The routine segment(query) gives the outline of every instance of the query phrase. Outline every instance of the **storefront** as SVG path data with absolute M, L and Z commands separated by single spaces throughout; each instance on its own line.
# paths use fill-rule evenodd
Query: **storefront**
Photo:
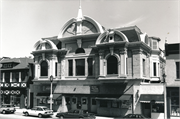
M 141 109 L 141 113 L 145 116 L 153 119 L 163 119 L 164 117 L 164 95 L 146 95 L 144 94 L 140 96 Z
M 1 91 L 0 89 L 1 97 L 1 104 L 11 104 L 18 108 L 23 108 L 27 106 L 27 96 L 26 83 L 1 83 Z
M 87 85 L 83 85 L 79 82 L 75 82 L 73 86 L 72 82 L 68 84 L 66 81 L 65 86 L 63 82 L 62 82 L 58 84 L 57 85 L 54 91 L 54 94 L 61 94 L 65 97 L 68 110 L 73 109 L 79 109 L 88 110 L 88 112 L 90 112 L 95 113 L 99 115 L 110 116 L 118 117 L 123 116 L 129 113 L 132 113 L 133 101 L 133 90 L 132 85 L 128 85 L 128 83 L 123 83 L 125 84 L 119 83 L 115 83 L 117 84 L 111 83 L 107 83 L 109 84 L 103 83 L 98 83 L 91 85 L 84 83 L 86 82 L 83 83 Z
M 180 97 L 179 99 L 180 92 L 180 88 L 178 87 L 168 87 L 167 90 L 167 113 L 169 118 L 172 117 L 180 117 Z

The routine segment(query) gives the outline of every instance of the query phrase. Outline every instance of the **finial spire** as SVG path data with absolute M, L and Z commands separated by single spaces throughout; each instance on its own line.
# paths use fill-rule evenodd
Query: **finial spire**
M 81 6 L 81 0 L 79 0 L 79 8 L 78 13 L 77 20 L 82 20 L 83 18 Z

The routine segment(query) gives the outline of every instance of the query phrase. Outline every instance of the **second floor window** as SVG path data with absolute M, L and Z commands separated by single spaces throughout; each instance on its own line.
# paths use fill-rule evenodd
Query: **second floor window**
M 114 56 L 110 56 L 107 60 L 107 74 L 118 74 L 118 62 L 116 57 Z
M 85 75 L 85 59 L 78 59 L 74 60 L 76 61 L 76 76 L 83 75 Z
M 180 79 L 180 62 L 176 62 L 176 78 L 179 79 Z
M 48 65 L 46 61 L 42 61 L 40 65 L 41 67 L 41 76 L 48 76 Z
M 145 68 L 146 70 L 145 65 L 145 59 L 141 60 L 143 61 L 143 76 L 147 75 L 146 74 L 145 72 L 146 72 Z
M 153 65 L 153 76 L 157 76 L 157 71 L 156 62 L 154 62 Z

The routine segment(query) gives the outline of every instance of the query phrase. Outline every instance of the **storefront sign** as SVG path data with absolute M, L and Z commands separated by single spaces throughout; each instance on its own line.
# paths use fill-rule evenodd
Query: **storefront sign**
M 90 89 L 91 93 L 96 93 L 100 92 L 99 87 L 100 86 L 92 85 L 94 86 L 90 86 Z

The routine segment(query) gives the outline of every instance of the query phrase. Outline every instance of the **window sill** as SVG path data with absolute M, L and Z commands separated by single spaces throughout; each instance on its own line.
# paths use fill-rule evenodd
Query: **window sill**
M 175 81 L 180 81 L 180 79 L 175 79 Z

